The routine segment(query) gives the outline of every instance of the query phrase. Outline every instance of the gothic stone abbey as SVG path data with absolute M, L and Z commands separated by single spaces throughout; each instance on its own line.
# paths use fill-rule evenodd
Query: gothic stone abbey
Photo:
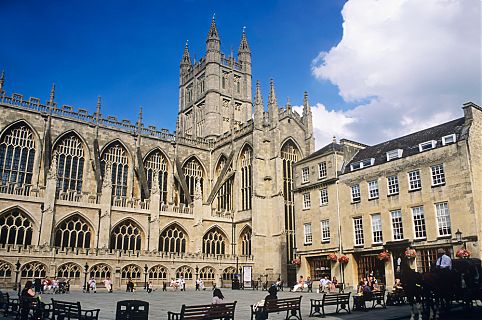
M 236 59 L 220 52 L 220 37 L 213 19 L 207 36 L 205 57 L 192 63 L 187 44 L 180 65 L 179 110 L 175 133 L 143 125 L 141 112 L 136 124 L 103 114 L 99 97 L 95 113 L 56 103 L 54 87 L 45 105 L 37 98 L 27 98 L 18 94 L 6 94 L 4 75 L 0 81 L 0 280 L 4 285 L 14 283 L 16 273 L 22 281 L 36 277 L 69 277 L 74 285 L 83 285 L 84 272 L 100 281 L 109 275 L 117 288 L 129 278 L 142 283 L 145 276 L 156 285 L 182 275 L 192 287 L 196 277 L 226 285 L 243 266 L 252 266 L 252 279 L 274 280 L 280 276 L 293 281 L 296 271 L 290 261 L 294 258 L 295 236 L 293 185 L 293 163 L 313 152 L 314 144 L 311 112 L 305 92 L 303 115 L 296 113 L 289 104 L 282 108 L 278 107 L 273 81 L 271 83 L 266 113 L 258 84 L 252 101 L 251 53 L 244 31 Z

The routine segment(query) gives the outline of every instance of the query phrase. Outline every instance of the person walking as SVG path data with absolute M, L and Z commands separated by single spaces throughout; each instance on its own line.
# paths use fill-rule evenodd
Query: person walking
M 217 288 L 213 290 L 213 295 L 212 304 L 222 304 L 224 299 L 224 297 L 220 289 Z

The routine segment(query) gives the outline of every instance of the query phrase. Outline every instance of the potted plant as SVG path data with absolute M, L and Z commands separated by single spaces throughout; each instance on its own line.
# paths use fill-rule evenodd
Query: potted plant
M 469 250 L 465 249 L 462 248 L 460 249 L 456 252 L 456 256 L 459 258 L 463 258 L 466 259 L 470 258 L 471 254 Z
M 298 266 L 302 265 L 301 264 L 301 260 L 298 258 L 296 258 L 292 260 L 292 264 Z
M 349 262 L 349 258 L 347 256 L 343 255 L 338 259 L 339 263 L 343 264 L 347 264 Z
M 385 251 L 380 252 L 378 255 L 378 259 L 381 261 L 387 262 L 390 258 L 391 257 L 390 253 L 385 250 Z
M 331 261 L 332 262 L 336 262 L 338 259 L 337 255 L 334 253 L 330 253 L 327 257 L 327 259 Z
M 414 259 L 416 257 L 416 253 L 415 249 L 409 248 L 405 250 L 405 256 L 410 259 Z

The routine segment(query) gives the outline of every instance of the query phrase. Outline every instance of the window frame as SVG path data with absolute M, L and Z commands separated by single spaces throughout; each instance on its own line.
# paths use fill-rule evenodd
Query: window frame
M 308 183 L 310 179 L 309 178 L 310 173 L 309 170 L 310 172 L 308 165 L 307 167 L 303 167 L 302 169 L 301 176 L 301 182 L 304 183 Z
M 419 152 L 422 152 L 430 150 L 435 148 L 437 144 L 437 141 L 435 140 L 428 140 L 430 141 L 426 141 L 419 144 Z
M 439 164 L 433 165 L 430 167 L 431 177 L 432 187 L 438 186 L 445 185 L 446 181 L 445 178 L 444 165 L 445 164 L 441 163 Z
M 311 223 L 304 223 L 303 227 L 304 229 L 304 245 L 311 245 L 313 241 L 313 237 Z
M 306 210 L 311 208 L 311 199 L 310 192 L 306 192 L 302 194 L 303 198 L 303 210 Z
M 381 219 L 381 213 L 371 214 L 372 237 L 372 244 L 382 244 L 383 242 L 382 217 Z
M 400 190 L 399 183 L 398 175 L 387 176 L 387 194 L 390 196 L 399 194 Z M 392 182 L 391 184 L 391 180 L 393 180 Z M 394 179 L 391 179 L 392 178 Z M 395 190 L 397 191 L 394 191 Z
M 392 239 L 395 241 L 399 241 L 404 239 L 403 230 L 403 220 L 402 213 L 400 209 L 396 209 L 398 210 L 394 210 L 390 211 L 391 222 L 392 232 Z M 394 215 L 397 214 L 397 216 Z
M 369 200 L 378 199 L 379 197 L 379 191 L 378 180 L 372 180 L 367 182 L 368 188 L 368 198 Z M 376 187 L 373 187 L 374 186 Z
M 324 219 L 320 221 L 321 238 L 321 242 L 323 243 L 326 243 L 331 241 L 331 235 L 330 228 L 329 219 Z
M 424 210 L 423 206 L 418 206 L 416 207 L 412 207 L 411 209 L 412 213 L 412 217 L 414 229 L 414 239 L 427 239 L 426 223 L 424 214 Z M 416 211 L 418 211 L 417 216 L 416 215 Z
M 443 201 L 445 202 L 439 202 L 434 204 L 435 206 L 436 220 L 437 226 L 437 233 L 439 237 L 450 237 L 452 233 L 451 219 L 450 214 L 449 206 L 447 201 Z M 440 208 L 441 204 L 442 205 L 446 206 L 444 208 Z M 445 230 L 445 233 L 441 232 L 441 230 Z
M 353 218 L 354 236 L 354 245 L 355 247 L 364 245 L 363 223 L 363 218 L 361 217 L 355 217 Z
M 403 153 L 403 149 L 396 149 L 386 152 L 386 154 L 387 162 L 393 160 L 397 159 L 402 157 Z M 396 154 L 393 153 L 397 152 L 396 153 Z
M 355 184 L 350 187 L 351 189 L 351 197 L 352 203 L 357 203 L 361 201 L 361 193 L 360 186 L 359 184 Z M 355 191 L 354 193 L 354 189 L 357 189 L 356 193 Z M 356 197 L 353 195 L 357 194 L 358 196 Z
M 324 187 L 320 189 L 319 188 L 320 194 L 320 206 L 324 206 L 328 205 L 329 201 L 328 191 L 328 187 Z
M 452 134 L 447 135 L 443 137 L 442 138 L 442 144 L 443 146 L 455 143 L 456 142 L 457 142 L 456 138 L 456 134 L 454 133 Z M 452 141 L 449 141 L 447 142 L 448 139 L 452 139 Z
M 319 179 L 323 179 L 327 177 L 327 165 L 326 161 L 324 161 L 319 163 L 318 162 Z
M 421 190 L 422 188 L 421 174 L 420 169 L 415 169 L 417 170 L 413 170 L 407 173 L 408 177 L 409 191 L 412 191 Z M 416 173 L 417 175 L 417 179 L 412 179 L 411 175 L 412 173 Z M 413 187 L 412 185 L 416 183 L 414 182 L 417 182 L 418 187 Z
M 362 160 L 350 164 L 350 171 L 353 171 L 361 169 L 368 167 L 373 166 L 375 161 L 375 158 L 370 158 Z

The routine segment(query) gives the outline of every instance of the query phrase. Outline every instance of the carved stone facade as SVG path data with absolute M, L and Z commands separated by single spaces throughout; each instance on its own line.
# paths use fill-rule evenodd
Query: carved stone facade
M 253 112 L 251 97 L 251 54 L 244 31 L 237 58 L 226 58 L 220 51 L 220 38 L 213 19 L 206 43 L 206 57 L 192 64 L 187 46 L 181 61 L 179 112 L 175 133 L 144 126 L 141 112 L 136 124 L 101 114 L 101 102 L 99 97 L 96 112 L 57 105 L 53 88 L 48 101 L 44 105 L 38 98 L 26 98 L 18 94 L 6 95 L 3 76 L 0 88 L 0 265 L 0 282 L 11 285 L 15 280 L 16 262 L 20 262 L 19 279 L 60 276 L 72 278 L 74 285 L 82 285 L 86 266 L 88 275 L 101 280 L 109 275 L 117 288 L 129 277 L 142 283 L 145 274 L 155 285 L 184 274 L 188 285 L 193 286 L 197 275 L 226 285 L 242 266 L 253 266 L 253 279 L 274 280 L 279 277 L 292 280 L 295 275 L 290 263 L 293 257 L 295 223 L 292 187 L 294 162 L 313 152 L 312 122 L 306 93 L 303 117 L 289 106 L 278 108 L 273 81 L 269 93 L 268 113 L 264 111 L 260 89 L 257 85 Z
M 389 286 L 393 285 L 397 270 L 398 259 L 408 247 L 415 249 L 416 255 L 412 265 L 420 271 L 428 271 L 435 262 L 438 248 L 442 248 L 455 259 L 458 250 L 466 247 L 476 259 L 482 257 L 482 250 L 478 242 L 481 236 L 481 147 L 482 108 L 472 103 L 467 103 L 463 105 L 464 117 L 402 137 L 371 146 L 345 140 L 330 144 L 297 163 L 295 170 L 296 181 L 295 204 L 297 211 L 297 241 L 301 264 L 297 273 L 317 279 L 324 275 L 335 276 L 349 286 L 355 286 L 360 279 L 373 272 L 378 279 Z M 333 253 L 340 257 L 345 254 L 349 259 L 346 265 L 327 259 Z M 380 261 L 378 254 L 387 250 L 391 257 Z M 459 230 L 461 239 L 456 239 Z

